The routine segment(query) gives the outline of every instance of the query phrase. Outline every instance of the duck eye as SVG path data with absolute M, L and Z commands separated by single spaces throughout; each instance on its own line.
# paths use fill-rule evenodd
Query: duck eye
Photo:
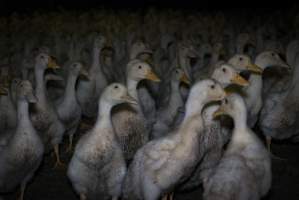
M 228 100 L 226 98 L 224 101 L 225 104 L 228 104 Z
M 39 57 L 42 59 L 46 58 L 42 55 L 42 56 Z
M 118 89 L 118 86 L 116 85 L 115 84 L 114 89 Z
M 226 68 L 222 68 L 222 70 L 225 74 L 226 71 Z
M 241 61 L 244 59 L 241 57 L 238 59 Z
M 211 85 L 210 87 L 211 89 L 215 89 L 215 85 Z
M 139 66 L 138 65 L 138 69 L 141 69 L 143 67 Z
M 271 53 L 271 56 L 274 57 L 276 55 L 273 53 Z

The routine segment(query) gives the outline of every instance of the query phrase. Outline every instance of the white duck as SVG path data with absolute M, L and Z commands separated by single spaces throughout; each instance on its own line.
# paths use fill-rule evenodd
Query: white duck
M 75 62 L 70 65 L 68 75 L 67 82 L 63 97 L 59 100 L 58 100 L 56 104 L 56 108 L 59 118 L 62 122 L 64 125 L 66 129 L 66 133 L 69 137 L 69 144 L 68 151 L 71 151 L 73 142 L 73 137 L 77 129 L 81 119 L 81 116 L 82 112 L 76 96 L 76 86 L 77 80 L 80 75 L 87 77 L 88 77 L 88 73 L 80 62 Z
M 189 190 L 199 186 L 204 181 L 210 176 L 214 169 L 217 165 L 222 155 L 224 145 L 229 141 L 231 134 L 230 135 L 231 130 L 226 127 L 222 127 L 220 121 L 213 118 L 213 113 L 220 107 L 216 104 L 212 104 L 206 106 L 203 111 L 202 115 L 204 123 L 204 129 L 203 133 L 199 137 L 200 144 L 199 153 L 199 157 L 201 160 L 200 164 L 198 165 L 190 177 L 187 182 L 180 186 L 180 190 Z M 237 73 L 237 72 L 233 67 L 228 64 L 223 64 L 215 69 L 211 77 L 219 82 L 223 88 L 224 88 L 231 84 L 242 86 L 248 86 L 249 83 Z
M 134 199 L 157 200 L 166 193 L 173 191 L 177 185 L 188 178 L 199 161 L 198 152 L 199 144 L 198 135 L 201 134 L 204 129 L 203 121 L 201 115 L 202 109 L 208 102 L 220 100 L 225 97 L 225 93 L 219 84 L 212 80 L 204 80 L 195 84 L 191 89 L 189 97 L 186 104 L 186 114 L 183 122 L 174 133 L 159 139 L 151 141 L 138 150 L 128 170 L 124 185 L 123 195 L 125 199 Z
M 47 95 L 44 74 L 46 69 L 49 68 L 55 69 L 59 68 L 55 61 L 48 54 L 42 53 L 36 56 L 35 63 L 35 75 L 36 83 L 35 94 L 38 100 L 36 104 L 34 104 L 34 108 L 32 113 L 30 113 L 32 122 L 35 128 L 39 134 L 47 148 L 51 145 L 54 147 L 54 151 L 56 156 L 56 162 L 55 166 L 63 166 L 62 162 L 60 161 L 59 150 L 59 144 L 61 143 L 65 129 L 64 125 L 62 124 L 54 107 L 51 102 L 49 102 Z
M 263 104 L 262 97 L 263 81 L 260 75 L 261 72 L 268 67 L 277 66 L 288 68 L 290 67 L 283 61 L 281 59 L 277 53 L 269 51 L 266 51 L 259 54 L 256 58 L 254 64 L 252 64 L 249 57 L 244 55 L 240 55 L 238 54 L 229 60 L 229 63 L 234 66 L 237 70 L 254 69 L 251 71 L 255 71 L 259 74 L 253 73 L 251 74 L 249 80 L 250 85 L 244 89 L 245 95 L 244 100 L 245 100 L 248 112 L 248 121 L 249 127 L 253 127 L 256 123 L 258 118 L 258 115 L 261 109 Z
M 215 171 L 204 183 L 204 199 L 237 199 L 241 200 L 252 199 L 257 200 L 266 195 L 270 189 L 271 183 L 271 161 L 270 156 L 263 144 L 251 129 L 247 125 L 247 114 L 245 102 L 239 94 L 233 94 L 222 100 L 221 107 L 214 113 L 214 117 L 225 114 L 231 116 L 234 121 L 234 128 L 232 138 L 224 154 L 224 155 Z
M 13 134 L 6 145 L 0 149 L 0 193 L 9 192 L 13 190 L 16 186 L 21 185 L 21 192 L 20 199 L 23 200 L 24 192 L 27 184 L 32 178 L 35 172 L 39 166 L 43 157 L 44 147 L 42 142 L 36 131 L 33 126 L 29 116 L 29 103 L 36 103 L 37 100 L 33 93 L 33 89 L 29 81 L 21 81 L 17 87 L 17 126 Z
M 140 104 L 132 106 L 122 105 L 116 107 L 112 112 L 112 119 L 113 125 L 120 144 L 124 152 L 124 156 L 127 161 L 132 159 L 136 151 L 142 146 L 147 143 L 151 129 L 152 128 L 146 119 L 144 115 Z M 140 81 L 146 79 L 154 81 L 161 81 L 154 73 L 148 63 L 136 59 L 129 62 L 127 66 L 127 87 L 130 95 L 139 102 L 140 102 L 139 94 L 137 88 Z
M 104 90 L 100 98 L 99 103 L 98 117 L 94 127 L 79 140 L 72 158 L 69 165 L 67 174 L 75 190 L 80 196 L 80 200 L 93 199 L 110 199 L 117 200 L 121 194 L 122 183 L 126 172 L 126 166 L 122 151 L 117 141 L 111 119 L 111 109 L 118 104 L 125 103 L 138 104 L 127 92 L 127 88 L 121 84 L 113 83 Z
M 287 88 L 281 92 L 274 92 L 269 95 L 265 100 L 265 105 L 262 110 L 260 118 L 259 125 L 263 133 L 266 137 L 267 144 L 269 151 L 272 139 L 283 139 L 295 137 L 295 141 L 298 140 L 298 98 L 299 100 L 298 93 L 299 89 L 298 85 L 299 77 L 299 56 L 297 55 L 294 63 L 294 67 L 291 78 L 287 84 L 286 82 Z
M 88 72 L 89 76 L 88 75 L 88 80 L 80 80 L 78 84 L 77 94 L 77 98 L 80 105 L 81 106 L 83 115 L 87 116 L 88 117 L 94 117 L 97 113 L 97 106 L 98 99 L 103 89 L 107 86 L 107 82 L 106 78 L 103 73 L 101 66 L 100 59 L 100 53 L 106 42 L 106 41 L 105 37 L 101 36 L 99 36 L 95 38 L 93 45 L 92 58 L 92 62 L 91 67 L 90 67 Z

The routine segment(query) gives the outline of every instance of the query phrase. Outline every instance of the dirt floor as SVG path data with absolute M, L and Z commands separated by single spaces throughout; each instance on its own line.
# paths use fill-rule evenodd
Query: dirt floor
M 286 160 L 282 160 L 274 158 L 272 160 L 272 168 L 273 178 L 271 191 L 263 200 L 280 200 L 284 199 L 291 200 L 299 200 L 299 158 L 298 154 L 299 150 L 299 145 L 287 144 L 286 142 L 280 143 L 275 142 L 272 146 L 273 153 L 278 156 Z M 79 199 L 73 191 L 69 181 L 66 176 L 66 169 L 53 169 L 54 163 L 54 157 L 50 155 L 45 158 L 43 164 L 35 177 L 30 184 L 29 184 L 25 194 L 25 200 L 71 200 Z M 192 200 L 196 199 L 198 200 L 202 199 L 202 189 L 200 188 L 191 192 L 183 193 L 175 193 L 175 200 Z M 71 157 L 71 153 L 67 153 L 65 152 L 67 140 L 65 139 L 64 143 L 62 146 L 62 160 L 66 163 L 68 163 Z M 17 200 L 18 192 L 5 195 L 3 200 Z M 78 140 L 79 136 L 76 137 Z

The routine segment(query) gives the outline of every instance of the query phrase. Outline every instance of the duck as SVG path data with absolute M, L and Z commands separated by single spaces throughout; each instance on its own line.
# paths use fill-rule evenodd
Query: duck
M 161 105 L 159 109 L 157 111 L 157 118 L 155 123 L 153 127 L 151 138 L 158 138 L 164 136 L 164 134 L 169 132 L 170 128 L 175 125 L 173 124 L 178 114 L 181 110 L 180 109 L 184 107 L 184 102 L 182 96 L 180 92 L 180 84 L 183 83 L 189 85 L 190 85 L 190 81 L 187 76 L 182 69 L 178 68 L 177 68 L 173 70 L 170 83 L 169 84 L 170 89 L 169 93 L 168 100 L 163 100 L 165 101 L 164 105 Z
M 259 121 L 259 126 L 266 138 L 266 143 L 269 151 L 271 151 L 271 143 L 273 138 L 281 140 L 290 138 L 295 141 L 298 137 L 297 120 L 297 112 L 298 114 L 297 103 L 298 99 L 297 94 L 298 88 L 298 84 L 299 76 L 298 78 L 299 60 L 297 55 L 295 59 L 291 77 L 288 84 L 286 82 L 287 88 L 281 92 L 274 92 L 270 94 L 264 101 L 264 106 L 261 111 L 261 115 Z
M 250 127 L 254 127 L 258 119 L 259 113 L 263 105 L 262 93 L 263 89 L 263 80 L 261 75 L 266 68 L 270 67 L 277 66 L 288 69 L 291 67 L 287 64 L 280 58 L 278 54 L 272 51 L 264 51 L 256 56 L 254 64 L 251 62 L 249 57 L 244 55 L 240 55 L 238 54 L 229 60 L 229 63 L 233 65 L 236 69 L 241 70 L 248 69 L 252 71 L 248 80 L 250 84 L 249 86 L 243 89 L 245 96 L 245 101 L 247 106 L 248 114 L 248 123 Z
M 137 59 L 134 59 L 127 64 L 127 85 L 128 91 L 131 96 L 138 101 L 138 105 L 134 105 L 129 107 L 126 105 L 120 105 L 115 107 L 112 111 L 112 122 L 115 129 L 116 134 L 124 154 L 125 159 L 128 163 L 132 159 L 136 151 L 141 147 L 148 142 L 151 129 L 151 124 L 149 124 L 145 117 L 140 104 L 140 95 L 138 89 L 139 82 L 145 79 L 157 82 L 161 80 L 158 77 L 153 71 L 150 65 L 147 63 Z
M 135 199 L 156 200 L 165 195 L 173 191 L 176 186 L 186 180 L 190 175 L 199 161 L 198 153 L 199 143 L 198 136 L 203 132 L 204 128 L 201 112 L 205 105 L 212 101 L 217 101 L 222 99 L 226 96 L 225 92 L 221 86 L 213 80 L 207 79 L 198 82 L 192 86 L 185 108 L 186 108 L 186 113 L 183 121 L 180 125 L 174 132 L 164 137 L 150 141 L 138 150 L 133 160 L 128 169 L 123 188 L 123 199 Z
M 12 129 L 16 127 L 17 122 L 17 118 L 15 100 L 15 90 L 16 82 L 19 80 L 15 79 L 10 81 L 11 80 L 7 80 L 12 78 L 5 79 L 4 77 L 4 84 L 10 87 L 7 90 L 7 95 L 4 95 L 0 97 L 0 108 L 1 112 L 0 116 L 1 120 L 1 127 L 0 125 L 1 130 L 3 130 Z
M 26 80 L 22 80 L 17 86 L 17 100 L 17 125 L 12 136 L 10 138 L 6 145 L 0 149 L 0 193 L 4 193 L 13 191 L 16 187 L 20 185 L 21 189 L 20 197 L 19 199 L 23 200 L 25 190 L 28 183 L 31 180 L 39 166 L 42 160 L 44 151 L 44 146 L 42 141 L 34 127 L 30 119 L 29 110 L 29 104 L 37 102 L 32 86 L 30 82 Z
M 104 47 L 106 42 L 106 38 L 102 35 L 98 35 L 94 40 L 93 45 L 92 58 L 92 62 L 91 66 L 88 71 L 88 80 L 79 80 L 78 84 L 77 93 L 76 93 L 78 101 L 82 110 L 83 115 L 89 117 L 95 117 L 97 109 L 97 102 L 102 90 L 107 86 L 108 82 L 102 70 L 102 66 L 100 62 L 101 52 L 101 51 Z
M 86 78 L 87 78 L 89 74 L 82 64 L 83 63 L 77 62 L 75 62 L 70 65 L 68 75 L 66 86 L 63 97 L 59 100 L 56 103 L 56 110 L 58 114 L 60 120 L 61 120 L 65 127 L 65 134 L 69 136 L 69 146 L 67 150 L 67 151 L 71 151 L 72 150 L 73 142 L 73 137 L 77 129 L 81 119 L 81 116 L 82 112 L 76 96 L 76 86 L 77 80 L 80 75 L 85 77 Z
M 218 109 L 219 105 L 214 103 L 212 104 L 206 105 L 202 112 L 202 116 L 204 124 L 204 131 L 200 134 L 199 139 L 200 143 L 200 147 L 198 151 L 200 162 L 186 182 L 179 186 L 179 191 L 185 191 L 199 187 L 201 183 L 207 179 L 213 171 L 217 165 L 223 153 L 224 146 L 227 144 L 230 139 L 231 135 L 231 130 L 227 126 L 223 126 L 223 120 L 214 119 L 213 114 Z M 228 95 L 229 90 L 227 90 L 228 86 L 232 84 L 237 85 L 241 87 L 246 87 L 249 83 L 241 76 L 238 73 L 231 65 L 225 63 L 214 69 L 211 78 L 218 81 L 220 85 L 224 88 Z
M 253 131 L 249 127 L 247 124 L 247 107 L 242 97 L 238 94 L 234 93 L 223 99 L 220 106 L 213 115 L 215 117 L 223 115 L 227 115 L 234 119 L 234 128 L 232 133 L 232 137 L 216 169 L 211 175 L 203 184 L 204 190 L 203 199 L 238 199 L 242 200 L 247 199 L 255 199 L 257 200 L 265 196 L 268 192 L 271 186 L 271 181 L 272 177 L 271 172 L 271 162 L 270 155 L 264 145 Z
M 6 145 L 9 140 L 9 139 L 13 134 L 17 124 L 16 96 L 16 92 L 17 86 L 21 80 L 22 79 L 16 78 L 14 78 L 11 82 L 10 80 L 10 85 L 4 82 L 4 86 L 1 86 L 0 97 L 3 104 L 2 103 L 1 109 L 6 109 L 0 114 L 4 114 L 5 118 L 3 118 L 3 122 L 5 123 L 3 127 L 1 127 L 0 138 L 0 146 Z M 9 88 L 6 88 L 6 86 L 9 86 Z
M 70 180 L 75 191 L 80 196 L 80 200 L 93 199 L 111 199 L 116 200 L 120 197 L 122 185 L 126 172 L 126 165 L 122 151 L 116 137 L 111 119 L 111 109 L 118 104 L 127 103 L 135 106 L 137 102 L 133 97 L 129 96 L 127 88 L 123 85 L 119 83 L 112 83 L 104 89 L 99 101 L 98 117 L 93 128 L 82 137 L 80 139 L 76 146 L 75 151 L 68 166 L 67 175 Z
M 52 57 L 45 53 L 41 53 L 36 56 L 35 61 L 35 69 L 34 67 L 36 83 L 35 90 L 35 94 L 38 100 L 36 104 L 34 104 L 33 108 L 31 114 L 30 112 L 32 122 L 36 130 L 42 139 L 44 143 L 46 150 L 44 151 L 49 152 L 49 147 L 53 147 L 56 158 L 55 167 L 65 166 L 60 160 L 59 151 L 59 144 L 61 143 L 65 129 L 65 128 L 62 122 L 59 118 L 58 114 L 52 102 L 48 100 L 45 82 L 44 73 L 47 68 L 56 70 L 60 68 Z

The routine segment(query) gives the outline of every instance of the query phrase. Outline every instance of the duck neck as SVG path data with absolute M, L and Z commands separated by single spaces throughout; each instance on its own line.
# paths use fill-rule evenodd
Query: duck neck
M 32 126 L 32 124 L 30 120 L 29 113 L 29 103 L 24 99 L 19 99 L 17 102 L 17 110 L 18 126 L 21 127 L 25 127 Z
M 249 80 L 249 85 L 246 89 L 249 93 L 246 95 L 254 94 L 254 96 L 260 97 L 261 94 L 262 96 L 262 90 L 263 84 L 261 75 L 253 74 L 251 74 Z
M 180 83 L 177 81 L 171 81 L 171 92 L 170 96 L 171 95 L 169 100 L 169 104 L 170 108 L 174 108 L 179 107 L 183 105 L 183 101 L 180 91 L 180 86 L 179 88 Z M 172 109 L 171 110 L 175 111 L 177 110 Z
M 263 86 L 262 77 L 261 75 L 253 74 L 253 73 L 250 75 L 249 82 L 250 83 L 246 90 L 251 94 L 251 93 L 256 95 L 262 95 L 262 88 Z M 264 69 L 267 67 L 267 64 L 263 62 L 257 57 L 256 61 L 255 62 L 256 65 L 259 66 Z M 261 96 L 257 96 L 259 97 Z
M 202 95 L 198 97 L 197 96 L 196 100 L 190 96 L 189 97 L 186 104 L 186 112 L 185 116 L 184 121 L 193 116 L 201 116 L 201 113 L 203 108 L 205 104 L 205 98 L 207 98 L 203 95 Z
M 109 103 L 102 99 L 101 99 L 99 103 L 98 114 L 97 120 L 96 123 L 96 129 L 99 128 L 104 128 L 102 127 L 108 128 L 112 127 L 111 120 L 111 110 L 113 106 Z
M 139 81 L 133 80 L 129 78 L 127 80 L 127 86 L 129 95 L 131 96 L 138 101 L 139 101 L 138 95 L 137 88 Z
M 233 116 L 234 124 L 234 130 L 239 131 L 246 130 L 247 128 L 247 116 L 246 109 L 242 110 L 239 111 L 241 112 L 239 112 Z
M 76 99 L 76 93 L 75 89 L 77 78 L 77 76 L 70 73 L 69 73 L 67 81 L 67 83 L 64 95 L 64 101 L 71 101 Z
M 39 68 L 39 67 L 36 66 L 35 69 L 36 88 L 35 90 L 36 94 L 36 98 L 37 97 L 39 102 L 46 102 L 46 87 L 44 79 L 44 70 Z
M 93 48 L 92 61 L 92 65 L 90 69 L 90 73 L 94 73 L 96 71 L 101 70 L 100 67 L 101 69 L 100 62 L 100 58 L 101 48 L 96 46 Z
M 191 74 L 191 67 L 189 58 L 181 52 L 179 50 L 179 55 L 178 60 L 179 58 L 178 62 L 179 60 L 179 67 L 182 68 L 190 80 L 191 80 L 191 77 L 192 79 L 190 72 Z

